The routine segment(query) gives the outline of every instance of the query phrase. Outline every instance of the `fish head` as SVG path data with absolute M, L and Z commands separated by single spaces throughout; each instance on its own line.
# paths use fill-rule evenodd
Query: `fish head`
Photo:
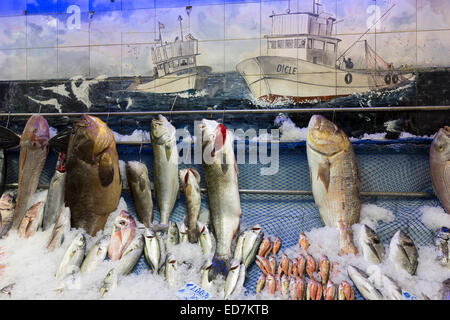
M 206 225 L 199 221 L 197 221 L 197 227 L 199 231 L 201 237 L 202 235 L 205 236 L 209 234 L 209 232 L 208 227 Z
M 327 156 L 330 156 L 340 152 L 348 149 L 351 145 L 350 141 L 345 133 L 335 125 L 335 124 L 324 117 L 319 115 L 313 115 L 310 120 L 308 128 L 307 144 L 316 151 Z
M 158 115 L 158 119 L 153 119 L 151 123 L 151 139 L 152 143 L 160 144 L 164 144 L 168 141 L 175 139 L 175 132 L 176 132 L 175 128 L 164 116 L 160 115 Z
M 3 193 L 3 194 L 0 199 L 0 202 L 2 205 L 6 205 L 7 207 L 11 207 L 15 205 L 15 200 L 13 194 L 8 192 Z
M 232 259 L 230 263 L 230 272 L 234 271 L 238 271 L 238 269 L 240 266 L 241 265 L 239 260 L 235 259 Z
M 392 241 L 394 245 L 400 248 L 402 248 L 402 252 L 405 252 L 408 257 L 408 260 L 413 257 L 413 254 L 418 251 L 417 250 L 413 240 L 404 232 L 400 230 L 396 232 L 396 233 L 391 241 Z
M 211 150 L 211 157 L 214 158 L 216 154 L 220 153 L 224 149 L 227 144 L 231 143 L 234 139 L 232 133 L 224 125 L 219 123 L 215 121 L 203 119 L 201 124 L 202 138 L 202 144 L 204 149 Z
M 199 185 L 201 178 L 200 180 L 200 175 L 196 169 L 192 168 L 186 168 L 188 169 L 183 169 L 179 170 L 179 175 L 182 187 L 186 189 L 186 186 L 195 184 Z
M 144 233 L 144 237 L 149 240 L 154 239 L 156 235 L 154 231 L 150 228 L 146 228 Z
M 450 126 L 444 126 L 446 127 L 440 129 L 433 140 L 432 144 L 431 145 L 431 149 L 433 153 L 438 155 L 441 159 L 446 161 L 450 161 Z
M 136 227 L 136 223 L 133 217 L 124 210 L 122 210 L 116 218 L 114 222 L 114 232 L 118 232 L 122 234 L 127 230 L 134 232 L 134 231 Z
M 75 246 L 80 248 L 85 247 L 86 244 L 86 240 L 84 234 L 80 233 L 75 238 L 73 242 L 75 245 Z
M 36 148 L 44 148 L 47 146 L 50 136 L 48 123 L 44 117 L 36 114 L 31 116 L 28 120 L 25 127 L 21 137 L 21 147 L 25 144 L 31 145 Z

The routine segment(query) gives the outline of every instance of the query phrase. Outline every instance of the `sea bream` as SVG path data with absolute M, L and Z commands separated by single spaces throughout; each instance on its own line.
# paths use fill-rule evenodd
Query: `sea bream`
M 365 259 L 369 262 L 378 264 L 382 262 L 383 252 L 384 254 L 384 248 L 383 244 L 380 240 L 375 232 L 368 226 L 364 224 L 361 229 L 359 241 L 360 248 Z
M 320 115 L 313 115 L 308 125 L 307 154 L 312 190 L 315 202 L 319 210 L 320 216 L 326 226 L 338 228 L 340 232 L 340 245 L 342 254 L 357 254 L 357 250 L 353 242 L 353 236 L 352 225 L 358 222 L 360 218 L 360 193 L 359 188 L 360 184 L 359 169 L 358 163 L 350 141 L 346 134 L 333 123 Z
M 0 215 L 1 219 L 0 230 L 0 238 L 1 238 L 5 237 L 9 230 L 12 226 L 14 215 L 15 204 L 16 204 L 14 197 L 11 193 L 7 192 L 3 193 L 0 199 Z
M 136 228 L 136 223 L 133 217 L 124 210 L 122 210 L 116 218 L 114 222 L 114 225 L 111 236 L 108 249 L 108 254 L 111 260 L 114 261 L 119 260 L 129 245 L 133 240 L 135 236 Z
M 394 235 L 390 243 L 389 260 L 394 266 L 398 270 L 402 269 L 408 272 L 409 274 L 414 275 L 417 269 L 418 263 L 418 252 L 416 247 L 413 241 L 406 233 L 399 229 Z
M 46 199 L 45 204 L 43 221 L 42 228 L 44 232 L 46 230 L 55 223 L 61 210 L 64 206 L 66 170 L 65 162 L 66 160 L 66 153 L 62 151 L 59 155 L 55 172 L 50 182 L 49 188 Z
M 56 248 L 60 247 L 64 240 L 64 235 L 69 232 L 71 228 L 70 219 L 70 208 L 62 206 L 60 210 L 58 217 L 54 226 L 49 240 L 47 246 L 47 250 L 51 252 Z
M 176 128 L 163 116 L 159 114 L 158 119 L 153 119 L 151 123 L 151 138 L 154 163 L 154 185 L 156 198 L 160 214 L 160 223 L 156 226 L 156 230 L 167 230 L 170 216 L 176 203 L 179 191 L 178 168 L 178 153 L 176 143 Z
M 151 226 L 153 219 L 153 205 L 150 182 L 147 167 L 144 163 L 136 161 L 128 161 L 126 164 L 126 171 L 127 179 L 139 221 L 143 223 L 147 228 Z
M 193 168 L 186 169 L 179 170 L 179 175 L 183 192 L 184 192 L 186 205 L 186 210 L 185 223 L 187 227 L 188 231 L 188 236 L 189 242 L 194 243 L 198 241 L 198 237 L 199 235 L 197 226 L 197 222 L 200 214 L 201 203 L 200 182 L 200 174 Z
M 429 158 L 430 164 L 430 170 L 433 188 L 434 191 L 438 197 L 446 212 L 450 215 L 450 126 L 446 126 L 440 129 L 433 140 L 430 149 L 430 154 Z
M 19 226 L 18 233 L 20 237 L 28 238 L 36 233 L 42 223 L 44 208 L 45 202 L 41 201 L 36 203 L 28 209 L 22 221 Z
M 241 211 L 238 180 L 238 172 L 237 165 L 234 153 L 234 141 L 233 134 L 223 125 L 216 122 L 203 119 L 200 126 L 202 134 L 203 160 L 208 197 L 208 203 L 210 210 L 211 218 L 215 233 L 216 243 L 216 247 L 215 256 L 213 260 L 213 272 L 218 273 L 227 274 L 230 266 L 231 250 L 232 241 L 235 239 L 239 231 Z
M 71 211 L 71 223 L 73 228 L 83 228 L 89 235 L 94 236 L 104 227 L 109 215 L 117 208 L 119 202 L 122 189 L 116 145 L 113 133 L 104 122 L 94 116 L 83 115 L 82 119 L 74 122 L 69 138 L 67 151 L 65 200 Z

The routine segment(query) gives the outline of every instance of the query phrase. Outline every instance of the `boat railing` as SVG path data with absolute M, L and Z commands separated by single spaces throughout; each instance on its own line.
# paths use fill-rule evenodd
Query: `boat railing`
M 170 43 L 165 44 L 155 47 L 151 49 L 152 60 L 154 64 L 161 63 L 170 60 L 183 57 L 193 56 L 198 54 L 198 39 L 182 41 L 177 41 Z

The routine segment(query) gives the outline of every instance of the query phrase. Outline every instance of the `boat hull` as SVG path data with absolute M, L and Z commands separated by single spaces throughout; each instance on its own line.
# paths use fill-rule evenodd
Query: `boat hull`
M 169 74 L 155 79 L 146 83 L 140 84 L 134 83 L 129 87 L 128 91 L 157 93 L 175 93 L 179 92 L 200 90 L 204 89 L 207 76 L 212 70 L 209 66 L 198 66 L 200 67 L 190 68 L 177 73 Z
M 327 101 L 339 97 L 397 86 L 401 82 L 409 81 L 403 76 L 398 76 L 395 82 L 390 78 L 390 83 L 387 83 L 385 78 L 389 71 L 380 71 L 374 74 L 366 70 L 343 70 L 324 65 L 316 64 L 304 60 L 289 57 L 273 56 L 260 56 L 244 60 L 236 66 L 237 70 L 245 80 L 251 92 L 254 97 L 270 101 L 278 99 L 288 99 L 298 102 L 318 100 L 323 101 Z

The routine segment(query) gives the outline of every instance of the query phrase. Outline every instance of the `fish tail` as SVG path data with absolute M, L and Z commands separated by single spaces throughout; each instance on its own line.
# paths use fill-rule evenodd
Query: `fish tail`
M 213 258 L 212 262 L 212 266 L 210 270 L 209 275 L 210 280 L 215 278 L 217 275 L 221 274 L 225 277 L 227 276 L 230 268 L 230 257 L 228 256 L 225 257 L 221 256 L 216 256 L 216 254 Z
M 344 255 L 351 254 L 357 255 L 358 251 L 353 241 L 353 231 L 351 225 L 346 224 L 342 223 L 339 223 L 340 237 L 340 249 L 341 247 L 340 255 Z
M 188 238 L 190 243 L 197 243 L 198 241 L 199 233 L 197 229 L 198 228 L 196 228 L 188 230 Z

